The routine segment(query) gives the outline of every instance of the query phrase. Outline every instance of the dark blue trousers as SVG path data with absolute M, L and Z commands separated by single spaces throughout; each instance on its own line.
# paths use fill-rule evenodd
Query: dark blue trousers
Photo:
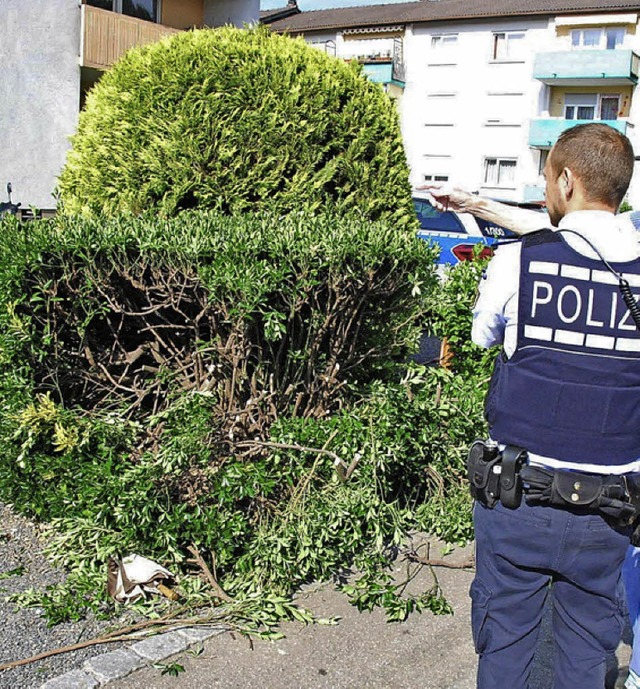
M 528 506 L 524 502 L 517 510 L 510 510 L 499 504 L 491 510 L 476 502 L 474 514 L 476 541 L 476 575 L 471 586 L 473 638 L 479 658 L 477 682 L 478 689 L 527 689 L 546 595 L 553 595 L 553 631 L 556 650 L 554 689 L 604 689 L 606 655 L 618 646 L 623 626 L 624 603 L 620 596 L 621 567 L 629 542 L 629 529 L 613 529 L 601 516 L 539 506 Z

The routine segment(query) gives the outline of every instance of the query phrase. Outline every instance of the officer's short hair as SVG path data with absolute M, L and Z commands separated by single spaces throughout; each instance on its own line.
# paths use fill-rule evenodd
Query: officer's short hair
M 566 166 L 581 180 L 587 200 L 604 203 L 608 206 L 618 208 L 629 186 L 634 166 L 634 154 L 632 146 L 628 138 L 608 125 L 593 123 L 574 126 L 566 130 L 560 135 L 549 156 L 549 166 L 558 177 Z

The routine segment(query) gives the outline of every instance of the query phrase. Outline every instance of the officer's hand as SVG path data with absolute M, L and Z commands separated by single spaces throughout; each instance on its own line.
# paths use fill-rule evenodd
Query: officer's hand
M 478 197 L 467 192 L 459 188 L 446 184 L 436 183 L 416 187 L 418 191 L 426 191 L 428 194 L 428 199 L 435 208 L 442 212 L 449 210 L 460 212 L 473 212 L 478 199 Z

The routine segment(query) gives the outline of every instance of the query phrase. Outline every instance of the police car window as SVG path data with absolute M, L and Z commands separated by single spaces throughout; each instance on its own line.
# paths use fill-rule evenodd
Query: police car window
M 427 230 L 450 232 L 455 232 L 463 234 L 467 233 L 459 218 L 453 212 L 441 212 L 437 210 L 428 202 L 420 199 L 413 199 L 414 207 L 422 229 Z

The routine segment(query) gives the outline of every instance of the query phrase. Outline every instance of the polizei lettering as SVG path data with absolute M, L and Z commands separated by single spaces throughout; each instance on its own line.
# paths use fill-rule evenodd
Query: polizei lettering
M 582 284 L 554 284 L 548 281 L 538 279 L 533 281 L 531 299 L 530 322 L 534 323 L 551 320 L 576 327 L 581 331 L 591 332 L 595 329 L 604 329 L 636 332 L 636 327 L 626 306 L 616 286 L 604 285 L 595 286 L 589 282 Z M 640 295 L 634 293 L 634 299 L 640 299 Z

